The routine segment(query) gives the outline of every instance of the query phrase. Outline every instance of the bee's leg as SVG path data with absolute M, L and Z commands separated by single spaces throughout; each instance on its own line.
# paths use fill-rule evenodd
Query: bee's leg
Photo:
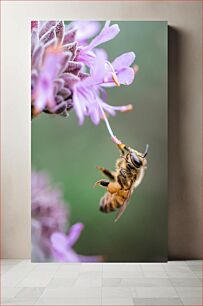
M 125 144 L 122 143 L 117 145 L 119 150 L 121 151 L 121 154 L 122 156 L 125 155 L 125 151 L 129 152 L 129 150 Z
M 120 175 L 118 175 L 117 180 L 119 184 L 120 184 L 122 188 L 125 188 L 126 184 L 125 181 L 126 183 L 126 179 L 125 179 Z
M 114 172 L 112 172 L 109 170 L 105 168 L 98 166 L 97 167 L 98 171 L 99 170 L 111 180 L 115 181 L 115 177 L 113 173 Z
M 128 162 L 126 166 L 126 167 L 128 171 L 135 170 L 136 169 L 133 164 Z
M 123 188 L 128 188 L 128 184 L 129 186 L 128 182 L 129 180 L 127 178 L 127 174 L 125 169 L 121 168 L 120 172 L 117 178 L 117 179 L 119 183 L 122 187 Z
M 110 182 L 107 180 L 102 179 L 98 181 L 95 183 L 95 186 L 99 186 L 102 187 L 107 188 Z

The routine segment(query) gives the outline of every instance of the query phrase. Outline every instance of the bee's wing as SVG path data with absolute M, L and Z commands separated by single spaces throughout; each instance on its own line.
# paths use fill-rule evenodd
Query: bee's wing
M 117 214 L 115 219 L 114 222 L 117 222 L 126 209 L 129 202 L 129 200 L 134 190 L 138 187 L 142 180 L 144 176 L 144 168 L 143 166 L 140 170 L 140 174 L 138 178 L 135 183 L 131 186 L 128 196 L 124 204 L 120 209 Z
M 130 190 L 127 198 L 124 204 L 119 210 L 114 221 L 115 222 L 117 222 L 120 218 L 126 209 L 128 205 L 130 196 L 131 196 L 132 192 L 131 190 Z

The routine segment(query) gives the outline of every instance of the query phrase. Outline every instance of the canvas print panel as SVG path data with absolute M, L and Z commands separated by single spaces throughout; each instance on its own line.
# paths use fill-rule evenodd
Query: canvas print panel
M 167 261 L 167 22 L 125 21 L 80 21 L 31 21 L 31 106 L 32 128 L 32 194 L 31 203 L 32 237 L 32 262 L 114 262 Z

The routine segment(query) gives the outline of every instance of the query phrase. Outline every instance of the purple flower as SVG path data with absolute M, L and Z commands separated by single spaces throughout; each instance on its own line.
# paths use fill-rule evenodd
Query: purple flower
M 99 45 L 108 41 L 111 40 L 117 36 L 120 30 L 118 25 L 116 24 L 110 26 L 110 21 L 106 21 L 106 22 L 102 30 L 89 44 L 85 46 L 80 48 L 80 51 L 77 58 L 78 60 L 83 62 L 84 63 L 88 66 L 91 66 L 94 62 L 96 56 L 94 52 L 94 49 L 99 46 Z
M 120 86 L 121 83 L 127 85 L 131 84 L 134 78 L 134 70 L 128 66 L 134 61 L 135 56 L 133 52 L 126 53 L 120 56 L 114 60 L 112 64 L 107 61 L 107 57 L 103 50 L 97 50 L 95 59 L 94 64 L 90 67 L 90 76 L 83 81 L 76 83 L 73 89 L 73 96 L 74 108 L 78 117 L 80 125 L 84 122 L 85 116 L 90 116 L 91 120 L 96 125 L 100 123 L 100 119 L 104 118 L 105 111 L 111 115 L 115 115 L 115 112 L 118 111 L 124 112 L 132 109 L 132 105 L 120 106 L 111 106 L 105 102 L 106 94 L 104 87 L 111 86 Z
M 51 237 L 52 249 L 52 253 L 55 260 L 63 262 L 97 262 L 102 261 L 102 257 L 100 256 L 82 256 L 77 254 L 73 249 L 74 244 L 77 242 L 84 227 L 82 223 L 75 223 L 69 230 L 68 234 L 66 236 L 64 233 L 58 232 L 53 233 Z
M 105 87 L 111 87 L 123 85 L 130 85 L 134 79 L 135 72 L 131 66 L 135 58 L 135 54 L 132 52 L 125 53 L 116 58 L 111 64 L 105 51 L 97 48 L 102 44 L 116 37 L 120 30 L 117 24 L 110 25 L 110 21 L 106 22 L 102 30 L 98 34 L 99 28 L 99 23 L 94 21 L 76 21 L 72 22 L 66 27 L 62 21 L 56 21 L 38 22 L 34 21 L 31 23 L 32 33 L 32 73 L 31 77 L 32 89 L 32 116 L 42 112 L 51 113 L 67 116 L 69 112 L 73 107 L 81 125 L 84 121 L 85 116 L 89 116 L 96 126 L 102 118 L 106 120 L 105 112 L 113 116 L 118 111 L 124 112 L 132 109 L 132 105 L 120 106 L 112 106 L 107 103 L 107 96 L 105 91 Z
M 53 232 L 60 231 L 65 231 L 67 225 L 68 209 L 65 203 L 62 198 L 62 194 L 59 188 L 55 186 L 51 188 L 49 177 L 45 173 L 41 172 L 32 171 L 31 188 L 31 205 L 32 227 L 32 240 L 34 244 L 33 251 L 40 250 L 40 253 L 44 255 L 39 258 L 49 258 L 51 251 L 51 245 L 50 238 Z M 37 256 L 32 256 L 35 258 Z M 36 252 L 39 253 L 39 251 Z
M 69 111 L 73 108 L 72 95 L 72 85 L 86 77 L 86 74 L 82 72 L 83 63 L 77 61 L 76 57 L 79 51 L 77 42 L 75 39 L 76 33 L 76 29 L 67 29 L 67 28 L 62 21 L 48 21 L 42 22 L 32 21 L 31 26 L 31 82 L 32 104 L 32 116 L 42 111 L 52 114 L 52 113 L 67 116 Z M 58 52 L 53 52 L 54 48 Z
M 129 66 L 133 63 L 135 59 L 135 55 L 134 52 L 130 52 L 122 54 L 118 57 L 111 63 L 110 64 L 107 60 L 106 63 L 106 75 L 104 79 L 104 84 L 101 85 L 107 87 L 112 87 L 119 84 L 128 85 L 129 85 L 133 82 L 135 74 L 135 72 L 133 68 Z M 116 83 L 115 78 L 117 79 L 118 84 Z
M 90 261 L 97 262 L 102 260 L 102 257 L 98 256 L 85 256 L 79 255 L 73 250 L 73 246 L 79 238 L 80 234 L 84 227 L 80 222 L 70 227 L 66 236 L 66 233 L 68 226 L 68 218 L 69 216 L 67 204 L 64 202 L 61 191 L 58 186 L 51 186 L 49 177 L 43 172 L 32 171 L 31 200 L 32 232 L 32 261 L 38 262 L 49 261 L 62 261 L 75 262 Z

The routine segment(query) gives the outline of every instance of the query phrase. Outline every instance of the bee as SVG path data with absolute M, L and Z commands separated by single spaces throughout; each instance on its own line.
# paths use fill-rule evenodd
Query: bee
M 129 202 L 129 200 L 134 190 L 139 186 L 143 179 L 147 166 L 147 162 L 146 158 L 148 151 L 149 146 L 147 145 L 144 153 L 141 153 L 127 146 L 122 143 L 117 145 L 121 153 L 120 158 L 117 159 L 116 164 L 115 171 L 109 171 L 108 169 L 104 168 L 98 166 L 97 169 L 101 171 L 109 180 L 102 179 L 96 182 L 95 185 L 105 188 L 106 192 L 100 201 L 100 211 L 104 213 L 112 212 L 118 210 L 118 212 L 114 221 L 116 222 L 121 216 L 124 212 Z

